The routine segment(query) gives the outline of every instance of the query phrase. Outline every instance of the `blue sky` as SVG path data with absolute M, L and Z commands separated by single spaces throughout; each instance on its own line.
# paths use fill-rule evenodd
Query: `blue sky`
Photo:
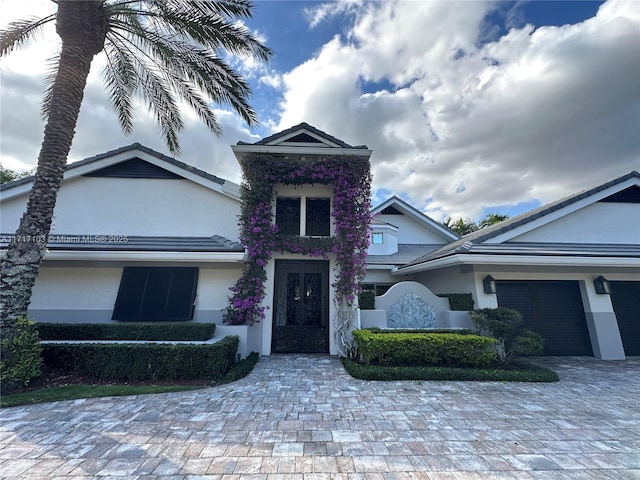
M 365 144 L 373 149 L 374 203 L 382 202 L 388 195 L 398 195 L 437 220 L 461 216 L 476 219 L 495 211 L 513 215 L 640 168 L 640 4 L 637 0 L 492 2 L 476 1 L 257 1 L 254 17 L 246 23 L 276 54 L 268 65 L 234 59 L 234 64 L 253 86 L 252 104 L 262 120 L 261 126 L 251 130 L 222 106 L 217 113 L 225 132 L 221 139 L 212 135 L 186 111 L 187 127 L 181 138 L 184 161 L 239 183 L 242 174 L 229 146 L 239 141 L 253 141 L 304 121 L 351 144 Z M 38 115 L 45 58 L 56 46 L 55 32 L 49 32 L 44 39 L 4 59 L 0 71 L 0 159 L 7 168 L 28 168 L 35 163 L 44 127 Z M 157 130 L 144 108 L 139 109 L 133 135 L 126 137 L 119 130 L 100 79 L 100 59 L 96 60 L 88 83 L 70 162 L 135 142 L 166 152 Z M 39 14 L 56 7 L 50 2 L 4 2 L 4 22 L 27 13 Z

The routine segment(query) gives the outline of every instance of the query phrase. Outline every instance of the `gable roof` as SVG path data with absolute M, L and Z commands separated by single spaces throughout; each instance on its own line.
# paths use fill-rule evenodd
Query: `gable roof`
M 297 143 L 302 145 L 311 144 L 319 144 L 313 146 L 320 146 L 337 148 L 360 149 L 367 149 L 367 145 L 353 146 L 314 127 L 304 122 L 283 131 L 264 138 L 254 143 L 250 143 L 239 141 L 237 145 L 270 145 L 293 144 Z
M 393 196 L 371 210 L 374 215 L 379 214 L 386 210 L 391 209 L 398 211 L 402 214 L 407 216 L 423 226 L 438 233 L 445 239 L 452 240 L 456 240 L 460 238 L 456 233 L 437 222 L 403 200 L 396 196 Z
M 233 183 L 149 148 L 138 143 L 133 144 L 99 154 L 67 165 L 64 177 L 65 180 L 78 176 L 89 175 L 100 170 L 105 170 L 116 165 L 133 160 L 150 163 L 177 176 L 195 181 L 200 184 L 235 198 L 239 198 L 239 186 Z M 33 181 L 34 175 L 0 185 L 0 189 L 3 193 L 11 191 L 9 195 L 3 195 L 4 199 L 14 195 L 13 188 L 29 185 Z M 23 193 L 29 188 L 23 188 L 15 192 L 16 196 Z
M 471 233 L 462 237 L 458 240 L 448 244 L 401 267 L 398 270 L 414 267 L 457 254 L 480 253 L 494 253 L 508 249 L 513 252 L 513 244 L 503 244 L 508 240 L 540 226 L 562 217 L 578 209 L 604 199 L 626 189 L 631 185 L 640 183 L 640 173 L 635 170 L 627 174 L 600 185 L 588 189 L 542 206 L 491 226 Z M 523 242 L 519 253 L 549 252 L 547 246 L 540 244 L 530 244 L 528 250 Z M 609 251 L 629 252 L 628 248 L 611 245 Z M 580 251 L 577 245 L 572 245 L 571 251 Z M 557 248 L 552 249 L 557 252 L 564 250 Z M 634 253 L 640 248 L 632 248 Z M 600 251 L 605 252 L 606 248 Z
M 256 154 L 311 155 L 344 155 L 370 158 L 372 151 L 365 145 L 353 146 L 304 122 L 253 143 L 239 141 L 236 145 L 232 145 L 232 150 L 240 162 L 244 159 Z

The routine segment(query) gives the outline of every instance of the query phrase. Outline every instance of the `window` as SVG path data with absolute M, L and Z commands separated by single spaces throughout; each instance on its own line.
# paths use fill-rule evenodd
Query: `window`
M 197 284 L 198 268 L 192 267 L 125 267 L 123 273 L 113 314 L 112 319 L 117 320 L 155 321 L 162 320 L 168 321 L 189 320 L 193 319 L 193 314 Z
M 329 198 L 306 198 L 303 204 L 300 197 L 278 197 L 276 200 L 276 224 L 278 228 L 278 233 L 282 235 L 330 236 L 331 232 L 331 218 L 330 205 L 331 203 Z M 301 225 L 301 218 L 304 218 L 304 225 Z
M 306 236 L 330 236 L 330 227 L 331 223 L 330 208 L 330 200 L 327 198 L 306 198 Z
M 379 245 L 379 244 L 383 244 L 383 233 L 372 233 L 372 244 Z
M 300 235 L 300 198 L 295 198 L 279 197 L 276 201 L 276 224 L 278 227 L 278 233 L 284 235 Z

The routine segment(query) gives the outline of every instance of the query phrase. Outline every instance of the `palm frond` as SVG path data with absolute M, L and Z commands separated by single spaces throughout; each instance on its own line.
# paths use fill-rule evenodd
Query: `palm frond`
M 116 111 L 121 128 L 127 134 L 131 134 L 133 127 L 133 114 L 132 97 L 137 89 L 137 77 L 132 53 L 126 50 L 119 48 L 119 44 L 109 43 L 105 45 L 105 51 L 107 62 L 103 71 L 112 106 Z
M 0 56 L 3 56 L 20 47 L 29 40 L 33 38 L 48 23 L 56 19 L 55 13 L 42 18 L 33 18 L 15 21 L 10 23 L 7 27 L 0 32 Z
M 164 72 L 175 88 L 187 100 L 189 96 L 184 85 L 191 84 L 197 87 L 215 102 L 229 105 L 237 111 L 249 125 L 257 124 L 257 116 L 248 103 L 247 98 L 251 93 L 248 84 L 227 65 L 214 52 L 174 38 L 168 38 L 144 27 L 140 22 L 138 17 L 132 16 L 123 18 L 115 23 L 119 34 L 125 32 L 129 35 L 107 36 L 112 41 L 121 41 L 125 39 L 141 52 L 147 52 L 154 58 L 149 58 L 150 62 L 156 64 L 157 69 Z
M 45 61 L 47 66 L 44 81 L 45 90 L 40 110 L 41 117 L 45 120 L 48 118 L 50 110 L 54 83 L 57 75 L 60 58 L 59 51 Z

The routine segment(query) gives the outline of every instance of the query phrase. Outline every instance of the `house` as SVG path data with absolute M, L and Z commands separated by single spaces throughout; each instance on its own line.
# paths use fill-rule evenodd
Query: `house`
M 366 174 L 372 152 L 365 146 L 353 146 L 305 123 L 258 141 L 231 146 L 254 196 L 243 213 L 241 187 L 137 144 L 108 152 L 68 165 L 58 199 L 47 250 L 33 294 L 29 315 L 42 322 L 99 322 L 145 320 L 180 320 L 217 323 L 220 334 L 242 332 L 241 353 L 313 352 L 340 353 L 345 332 L 357 324 L 341 290 L 339 238 L 345 239 L 346 227 L 335 211 L 349 210 L 349 187 L 367 191 Z M 544 335 L 548 355 L 591 355 L 605 359 L 620 359 L 640 352 L 640 173 L 632 173 L 461 238 L 396 196 L 371 209 L 367 198 L 358 197 L 350 218 L 372 218 L 364 286 L 381 295 L 392 285 L 407 280 L 421 283 L 434 293 L 471 293 L 477 308 L 504 306 L 522 311 L 526 325 Z M 0 228 L 4 249 L 24 210 L 31 181 L 29 177 L 2 185 Z M 262 288 L 250 307 L 265 317 L 253 325 L 223 325 L 223 316 L 232 323 L 242 312 L 228 308 L 239 290 L 244 295 L 259 282 Z M 350 169 L 359 171 L 348 182 Z M 356 223 L 349 227 L 360 236 Z
M 398 280 L 409 278 L 424 284 L 435 292 L 471 292 L 477 308 L 508 307 L 522 312 L 526 326 L 542 334 L 546 342 L 545 353 L 549 355 L 591 355 L 605 359 L 621 359 L 628 355 L 640 355 L 640 173 L 635 171 L 621 177 L 465 236 L 393 270 L 392 275 Z

